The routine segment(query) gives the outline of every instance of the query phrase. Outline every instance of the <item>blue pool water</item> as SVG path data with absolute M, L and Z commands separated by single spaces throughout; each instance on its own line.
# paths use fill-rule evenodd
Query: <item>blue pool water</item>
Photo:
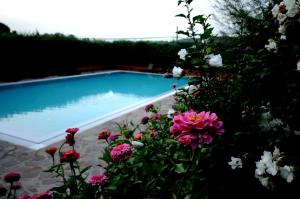
M 139 105 L 172 90 L 170 84 L 175 83 L 179 86 L 183 86 L 187 83 L 187 79 L 176 80 L 175 78 L 167 79 L 159 75 L 153 75 L 141 73 L 117 72 L 78 76 L 69 78 L 63 78 L 33 82 L 20 83 L 11 85 L 0 85 L 0 139 L 20 143 L 25 142 L 35 144 L 40 144 L 51 139 L 64 134 L 65 129 L 71 127 L 79 127 L 92 122 L 97 121 L 109 116 L 112 113 L 116 113 L 122 110 Z

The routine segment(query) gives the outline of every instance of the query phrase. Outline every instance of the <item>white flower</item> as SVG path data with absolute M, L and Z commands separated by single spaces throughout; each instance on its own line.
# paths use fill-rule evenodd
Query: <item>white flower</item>
M 280 25 L 278 29 L 279 33 L 281 34 L 285 34 L 286 28 L 286 26 L 284 25 Z
M 186 90 L 188 90 L 188 93 L 191 94 L 195 92 L 198 88 L 194 85 L 190 85 L 186 87 Z
M 280 151 L 275 145 L 275 148 L 273 152 L 273 156 L 275 157 L 276 156 L 280 156 Z
M 300 71 L 300 59 L 297 63 L 297 70 Z
M 257 177 L 262 185 L 267 188 L 269 188 L 269 177 L 264 177 L 258 176 L 260 177 Z
M 289 17 L 293 17 L 300 11 L 298 6 L 296 4 L 296 0 L 284 0 L 284 2 L 286 6 L 287 11 L 286 15 Z
M 185 60 L 185 58 L 188 53 L 187 53 L 186 49 L 181 49 L 178 53 L 178 54 L 180 58 L 180 59 Z
M 275 176 L 277 173 L 279 168 L 278 167 L 276 163 L 272 161 L 268 162 L 266 165 L 267 167 L 266 172 L 272 175 L 273 176 Z
M 256 162 L 256 167 L 255 174 L 259 176 L 265 174 L 265 170 L 266 168 L 265 164 L 261 161 L 257 161 L 259 162 Z
M 182 73 L 183 69 L 179 67 L 174 66 L 173 70 L 172 71 L 174 77 L 180 77 Z
M 141 142 L 135 141 L 132 141 L 131 144 L 135 147 L 142 147 L 145 145 Z
M 242 160 L 240 158 L 236 158 L 232 156 L 231 159 L 230 163 L 229 161 L 228 164 L 229 165 L 230 165 L 232 169 L 241 168 L 242 168 Z
M 277 50 L 277 46 L 276 42 L 272 39 L 270 39 L 268 40 L 269 44 L 267 45 L 265 45 L 265 47 L 268 51 L 272 51 L 276 52 Z
M 279 13 L 279 7 L 277 3 L 273 8 L 272 10 L 272 14 L 275 19 Z
M 294 177 L 293 171 L 293 167 L 285 165 L 285 166 L 280 168 L 279 171 L 280 169 L 280 176 L 284 179 L 289 183 L 291 183 L 293 181 Z
M 175 112 L 175 110 L 171 108 L 168 110 L 167 117 L 169 118 L 173 118 L 173 116 Z
M 286 40 L 286 35 L 281 35 L 280 39 L 282 40 Z
M 283 22 L 287 19 L 287 15 L 285 14 L 279 13 L 277 17 L 277 19 L 279 23 L 279 24 L 283 24 Z
M 209 61 L 210 62 L 208 62 L 210 66 L 218 67 L 222 67 L 223 66 L 222 62 L 222 58 L 220 54 L 217 55 L 211 54 L 209 56 L 208 54 Z

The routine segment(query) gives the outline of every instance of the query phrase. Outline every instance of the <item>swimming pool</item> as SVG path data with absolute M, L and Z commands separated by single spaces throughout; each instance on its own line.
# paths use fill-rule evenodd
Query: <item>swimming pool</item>
M 111 71 L 102 73 L 72 76 L 61 78 L 55 78 L 42 80 L 3 84 L 0 85 L 0 139 L 35 149 L 40 148 L 65 137 L 65 129 L 72 127 L 82 127 L 94 124 L 98 124 L 109 118 L 117 117 L 122 112 L 147 104 L 147 102 L 172 91 L 171 84 L 175 83 L 179 86 L 183 86 L 187 83 L 186 79 L 178 80 L 174 78 L 168 79 L 156 74 L 119 71 Z

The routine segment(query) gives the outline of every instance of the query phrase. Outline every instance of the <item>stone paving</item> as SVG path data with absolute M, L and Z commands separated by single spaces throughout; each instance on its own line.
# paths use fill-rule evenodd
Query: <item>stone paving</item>
M 17 145 L 2 141 L 0 141 L 0 183 L 7 187 L 7 183 L 3 182 L 3 176 L 8 172 L 14 171 L 21 173 L 21 177 L 22 189 L 18 193 L 36 194 L 47 190 L 58 184 L 60 179 L 56 178 L 49 173 L 43 171 L 49 168 L 52 163 L 51 157 L 45 153 L 45 148 L 36 151 Z M 118 129 L 116 123 L 133 122 L 138 125 L 142 117 L 146 115 L 144 108 L 140 108 L 131 112 L 80 133 L 75 135 L 76 141 L 75 148 L 81 155 L 79 160 L 81 168 L 91 165 L 92 167 L 89 171 L 90 174 L 101 173 L 105 170 L 98 165 L 103 165 L 106 163 L 100 160 L 101 152 L 105 146 L 104 142 L 97 139 L 98 133 L 103 130 L 109 130 L 114 133 Z M 165 114 L 174 102 L 172 97 L 167 97 L 154 103 L 155 104 L 161 107 L 161 112 Z M 50 145 L 53 146 L 59 147 L 63 141 Z

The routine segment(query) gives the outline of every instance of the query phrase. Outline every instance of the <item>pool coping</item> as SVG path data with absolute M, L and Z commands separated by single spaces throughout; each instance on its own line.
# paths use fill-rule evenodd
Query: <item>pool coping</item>
M 152 103 L 154 103 L 158 101 L 173 95 L 177 92 L 175 91 L 168 91 L 156 96 L 155 96 L 148 100 L 132 105 L 123 108 L 101 116 L 90 121 L 78 124 L 79 125 L 75 127 L 81 128 L 79 133 L 83 133 L 88 130 L 94 127 L 124 115 L 130 112 Z M 12 136 L 5 133 L 0 132 L 2 136 L 2 140 L 34 150 L 38 150 L 46 147 L 52 144 L 63 140 L 65 137 L 64 131 L 59 130 L 57 135 L 46 139 L 38 143 L 27 140 L 23 138 Z M 70 79 L 78 77 L 82 77 L 91 76 L 102 74 L 107 74 L 121 72 L 155 75 L 162 76 L 163 74 L 154 73 L 146 72 L 142 72 L 123 70 L 114 70 L 110 71 L 105 71 L 93 73 L 84 74 L 67 76 L 59 77 L 52 77 L 43 79 L 31 80 L 27 80 L 15 82 L 7 83 L 0 84 L 0 86 L 11 86 L 24 84 L 58 80 L 66 79 Z M 186 87 L 185 85 L 181 88 Z

